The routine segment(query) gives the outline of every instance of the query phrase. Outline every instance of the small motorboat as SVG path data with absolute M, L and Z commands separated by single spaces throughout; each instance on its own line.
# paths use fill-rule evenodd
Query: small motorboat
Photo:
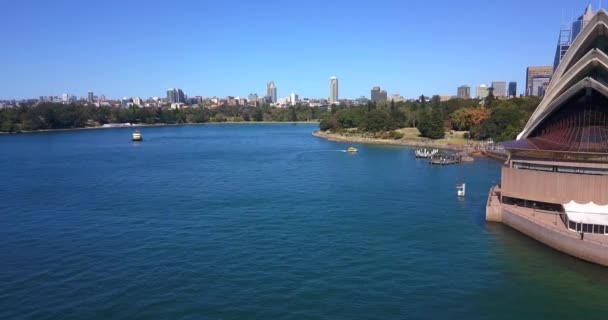
M 139 130 L 135 130 L 132 134 L 132 141 L 142 141 L 143 139 L 140 131 Z
M 355 153 L 358 152 L 358 149 L 357 149 L 353 147 L 349 147 L 347 150 L 347 152 L 351 153 Z

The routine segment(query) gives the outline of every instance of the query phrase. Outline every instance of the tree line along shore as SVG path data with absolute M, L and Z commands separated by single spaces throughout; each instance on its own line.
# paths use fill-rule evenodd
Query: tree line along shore
M 538 97 L 523 97 L 504 100 L 495 99 L 491 93 L 485 100 L 467 99 L 453 99 L 446 101 L 441 101 L 437 95 L 429 98 L 422 96 L 415 101 L 376 103 L 371 102 L 366 105 L 351 107 L 339 106 L 331 109 L 327 117 L 322 119 L 320 123 L 320 131 L 328 137 L 340 137 L 353 140 L 361 138 L 369 140 L 392 140 L 411 143 L 444 144 L 473 144 L 477 141 L 492 139 L 495 143 L 514 139 L 523 128 L 529 118 L 540 102 Z
M 318 107 L 296 106 L 285 108 L 277 108 L 266 105 L 258 107 L 223 106 L 216 108 L 189 108 L 179 109 L 157 108 L 143 108 L 133 107 L 129 108 L 105 107 L 100 107 L 78 104 L 43 103 L 35 105 L 25 105 L 14 108 L 6 108 L 0 109 L 0 132 L 12 133 L 51 130 L 59 130 L 89 128 L 98 128 L 108 124 L 128 123 L 141 126 L 214 123 L 265 122 L 317 122 L 328 115 L 328 111 Z
M 430 98 L 422 96 L 415 101 L 385 102 L 371 102 L 356 106 L 334 105 L 329 109 L 299 105 L 283 108 L 278 108 L 266 105 L 256 107 L 240 106 L 222 106 L 215 108 L 189 108 L 179 109 L 130 107 L 132 108 L 99 107 L 75 104 L 45 103 L 0 109 L 0 132 L 9 133 L 49 130 L 58 130 L 100 127 L 111 123 L 128 123 L 140 126 L 210 123 L 265 122 L 319 122 L 320 131 L 334 138 L 341 137 L 343 141 L 367 140 L 400 142 L 407 145 L 432 144 L 442 145 L 451 144 L 455 145 L 490 139 L 497 142 L 514 139 L 521 130 L 540 101 L 537 97 L 526 97 L 503 100 L 497 100 L 491 95 L 484 100 L 470 100 L 454 99 L 442 102 L 437 95 Z

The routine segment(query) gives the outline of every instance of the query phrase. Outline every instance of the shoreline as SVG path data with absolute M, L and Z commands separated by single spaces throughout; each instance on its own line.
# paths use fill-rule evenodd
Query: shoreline
M 424 142 L 401 140 L 394 140 L 360 137 L 350 137 L 338 134 L 319 131 L 315 131 L 311 134 L 316 137 L 336 142 L 346 142 L 366 144 L 385 145 L 390 145 L 412 147 L 421 147 L 457 151 L 465 151 L 467 147 L 459 145 L 440 144 L 430 141 Z
M 161 127 L 182 126 L 216 125 L 232 125 L 255 124 L 318 124 L 320 121 L 232 121 L 230 122 L 215 122 L 193 123 L 160 124 L 133 124 L 129 126 L 98 126 L 92 127 L 72 128 L 50 129 L 44 129 L 28 131 L 12 132 L 0 132 L 0 135 L 7 134 L 5 135 L 40 133 L 73 131 L 86 130 L 116 129 L 131 128 Z

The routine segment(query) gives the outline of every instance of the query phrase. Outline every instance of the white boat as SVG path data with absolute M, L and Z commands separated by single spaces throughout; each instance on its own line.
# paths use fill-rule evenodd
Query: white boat
M 465 183 L 460 183 L 462 184 L 458 184 L 456 188 L 457 190 L 457 196 L 460 197 L 464 197 L 466 192 L 466 187 Z
M 140 131 L 139 130 L 135 130 L 132 134 L 132 141 L 142 141 L 143 139 L 143 138 Z

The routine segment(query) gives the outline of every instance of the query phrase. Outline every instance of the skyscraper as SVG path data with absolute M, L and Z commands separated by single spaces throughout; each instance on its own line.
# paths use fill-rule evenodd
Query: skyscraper
M 555 55 L 554 60 L 553 69 L 555 70 L 559 65 L 570 46 L 572 38 L 571 33 L 572 31 L 566 27 L 562 27 L 559 34 L 557 46 Z
M 460 99 L 470 99 L 471 96 L 470 91 L 470 87 L 465 85 L 463 85 L 457 88 L 457 97 Z
M 509 82 L 508 87 L 508 96 L 511 97 L 517 97 L 517 83 L 515 82 Z
M 330 80 L 330 103 L 337 103 L 338 101 L 338 78 L 336 77 L 331 77 Z
M 550 79 L 549 77 L 533 77 L 531 81 L 531 88 L 530 95 L 532 96 L 543 97 L 545 94 L 546 89 L 549 85 Z
M 571 41 L 573 42 L 576 38 L 580 32 L 589 22 L 592 18 L 593 16 L 593 12 L 591 4 L 589 4 L 582 15 L 572 24 L 572 30 Z
M 185 97 L 184 93 L 181 89 L 177 88 L 171 88 L 167 90 L 167 102 L 172 103 L 184 103 L 185 101 Z
M 526 77 L 526 87 L 525 92 L 526 96 L 538 96 L 537 90 L 533 90 L 532 86 L 532 82 L 534 78 L 542 78 L 548 82 L 553 74 L 553 70 L 552 66 L 533 66 L 527 68 Z
M 493 94 L 496 98 L 505 98 L 507 95 L 507 85 L 505 81 L 494 81 L 496 82 L 492 82 Z
M 487 85 L 483 84 L 480 84 L 476 89 L 476 98 L 480 99 L 484 99 L 488 96 L 489 92 L 489 89 Z
M 371 100 L 374 102 L 387 101 L 387 92 L 384 90 L 380 90 L 382 89 L 378 86 L 374 87 L 373 87 L 371 91 Z
M 87 98 L 88 103 L 92 103 L 90 104 L 94 103 L 94 95 L 92 91 L 89 91 L 88 94 L 88 100 Z
M 271 103 L 276 103 L 277 101 L 277 89 L 275 85 L 274 81 L 269 81 L 271 82 L 267 83 L 267 92 L 266 96 L 270 98 Z
M 589 23 L 593 16 L 593 11 L 591 5 L 588 5 L 583 14 L 575 21 L 569 26 L 563 26 L 560 30 L 556 52 L 553 65 L 554 71 L 558 67 L 571 45 L 575 40 L 584 27 Z
M 290 98 L 290 102 L 292 106 L 295 106 L 297 103 L 299 99 L 299 96 L 295 93 L 291 93 Z

